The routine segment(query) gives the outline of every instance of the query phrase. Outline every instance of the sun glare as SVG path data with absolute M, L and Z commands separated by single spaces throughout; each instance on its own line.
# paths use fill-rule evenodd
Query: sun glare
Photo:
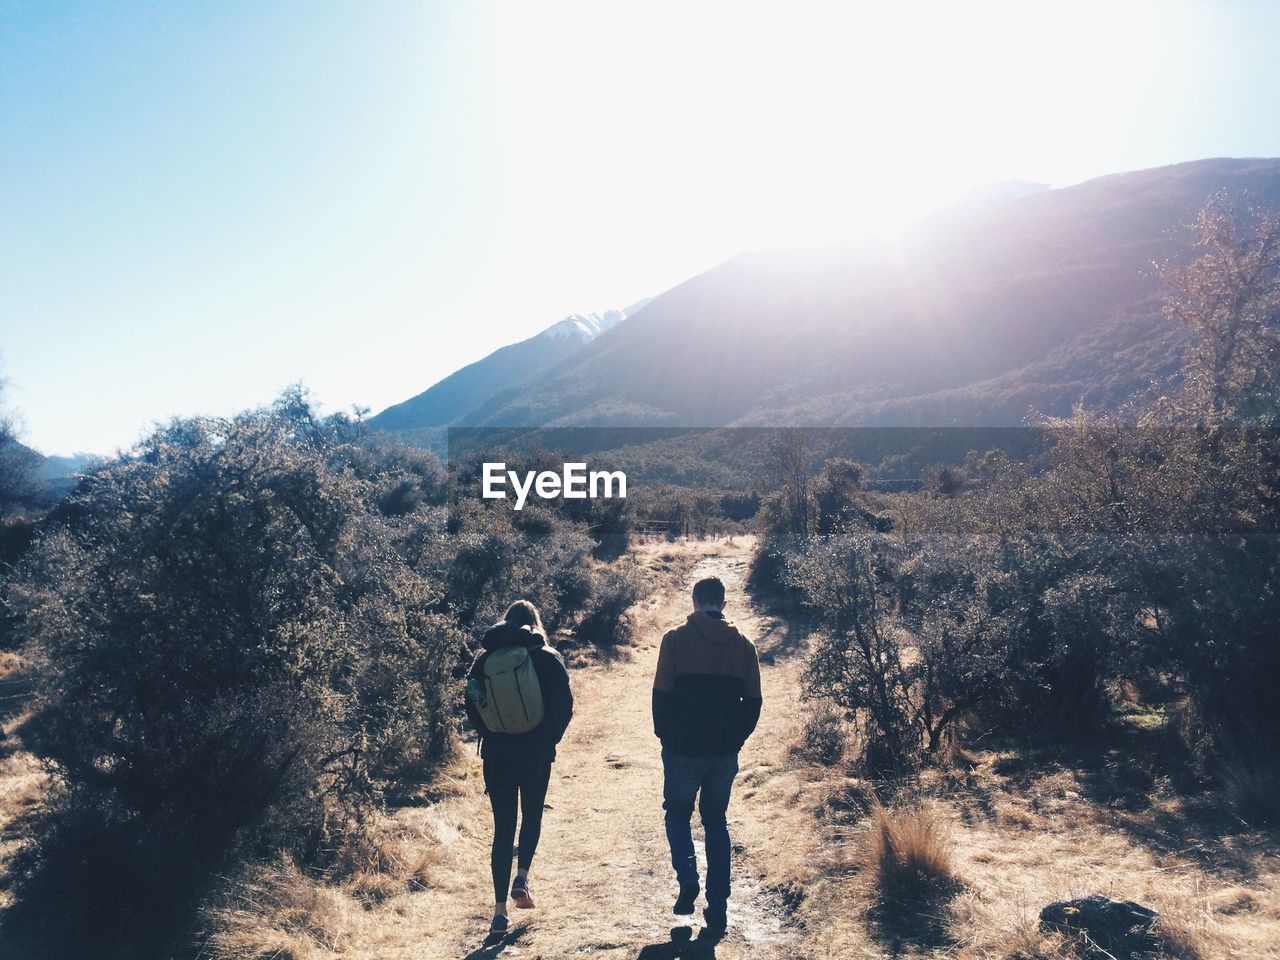
M 638 15 L 609 5 L 590 4 L 525 7 L 504 23 L 505 76 L 520 147 L 531 159 L 525 173 L 556 219 L 573 221 L 574 198 L 596 210 L 601 204 L 638 231 L 672 212 L 722 225 L 726 233 L 755 244 L 882 232 L 982 183 L 1015 177 L 1048 152 L 1061 159 L 1044 177 L 1072 168 L 1085 145 L 1072 141 L 1073 116 L 1088 113 L 1092 126 L 1110 129 L 1106 90 L 1138 69 L 1143 8 L 1135 6 L 1001 4 L 787 5 L 786 16 L 736 4 L 682 5 L 667 16 Z

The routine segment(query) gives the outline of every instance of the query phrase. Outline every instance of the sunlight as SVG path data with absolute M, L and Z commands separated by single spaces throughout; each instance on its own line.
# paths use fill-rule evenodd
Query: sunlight
M 1071 140 L 1076 115 L 1108 131 L 1118 120 L 1107 106 L 1107 90 L 1137 72 L 1144 55 L 1139 43 L 1147 8 L 1083 5 L 1070 7 L 1001 3 L 894 6 L 789 5 L 785 21 L 759 7 L 719 4 L 680 7 L 671 17 L 643 17 L 595 3 L 526 7 L 504 22 L 505 79 L 519 148 L 530 158 L 524 174 L 546 204 L 546 215 L 568 226 L 584 210 L 608 209 L 643 240 L 647 228 L 669 236 L 668 215 L 719 223 L 726 233 L 754 244 L 875 233 L 890 229 L 974 186 L 1025 172 L 1028 158 L 1052 152 L 1061 158 L 1045 179 L 1075 167 L 1089 145 Z

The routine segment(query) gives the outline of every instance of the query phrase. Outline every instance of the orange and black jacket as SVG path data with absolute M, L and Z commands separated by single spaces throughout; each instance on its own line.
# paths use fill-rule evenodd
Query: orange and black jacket
M 696 612 L 689 615 L 686 624 L 667 633 L 662 640 L 653 691 L 653 718 L 655 732 L 668 752 L 688 756 L 719 756 L 736 754 L 754 730 L 759 718 L 762 702 L 758 656 L 754 644 L 722 617 L 705 612 Z

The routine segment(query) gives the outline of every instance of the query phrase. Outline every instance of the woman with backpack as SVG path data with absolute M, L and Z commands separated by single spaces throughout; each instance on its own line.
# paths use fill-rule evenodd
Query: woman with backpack
M 510 896 L 518 908 L 535 908 L 527 878 L 540 835 L 543 809 L 556 749 L 572 716 L 573 701 L 567 670 L 560 655 L 548 644 L 537 607 L 525 599 L 512 604 L 501 621 L 487 630 L 482 641 L 483 649 L 469 670 L 465 700 L 468 717 L 480 736 L 484 781 L 493 811 L 494 825 L 491 864 L 496 903 L 488 940 L 500 940 L 508 931 L 507 895 L 518 810 L 521 815 L 516 877 L 510 886 Z

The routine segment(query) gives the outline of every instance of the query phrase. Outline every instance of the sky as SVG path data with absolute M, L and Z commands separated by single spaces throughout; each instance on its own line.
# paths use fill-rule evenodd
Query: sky
M 114 452 L 172 416 L 223 415 L 269 402 L 287 385 L 302 381 L 326 409 L 385 408 L 504 344 L 525 338 L 570 313 L 620 307 L 663 290 L 746 249 L 886 234 L 906 219 L 979 185 L 1016 178 L 1062 186 L 1099 175 L 1213 156 L 1280 156 L 1275 97 L 1280 90 L 1280 3 L 1223 0 L 981 3 L 566 2 L 250 0 L 0 1 L 0 374 L 6 381 L 3 404 L 26 442 L 45 453 Z

